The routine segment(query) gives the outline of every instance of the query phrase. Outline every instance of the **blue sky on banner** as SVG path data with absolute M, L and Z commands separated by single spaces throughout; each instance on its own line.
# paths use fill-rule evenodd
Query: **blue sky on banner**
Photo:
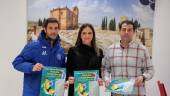
M 139 0 L 27 0 L 27 4 L 28 10 L 27 8 L 28 14 L 28 20 L 33 21 L 38 21 L 39 18 L 42 18 L 41 19 L 49 17 L 49 13 L 51 9 L 61 7 L 67 7 L 72 9 L 75 5 L 76 6 L 79 8 L 79 23 L 87 23 L 85 22 L 91 23 L 94 25 L 96 25 L 101 26 L 102 18 L 105 16 L 107 16 L 109 21 L 115 17 L 116 18 L 116 22 L 119 22 L 119 17 L 122 16 L 127 16 L 130 20 L 131 18 L 136 19 L 140 22 L 141 22 L 141 27 L 148 27 L 153 28 L 153 21 L 154 11 L 149 8 L 151 7 L 147 6 L 144 6 L 140 4 Z

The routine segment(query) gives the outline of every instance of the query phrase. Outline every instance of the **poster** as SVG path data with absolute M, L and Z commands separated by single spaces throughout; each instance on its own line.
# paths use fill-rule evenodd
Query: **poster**
M 61 43 L 64 48 L 66 53 L 70 47 L 74 46 L 77 38 L 78 31 L 81 25 L 85 23 L 89 23 L 93 25 L 96 33 L 97 44 L 100 48 L 104 50 L 108 47 L 113 43 L 120 42 L 119 30 L 118 25 L 121 21 L 126 20 L 132 20 L 135 24 L 137 26 L 137 30 L 134 39 L 140 42 L 145 45 L 148 49 L 151 56 L 152 56 L 152 51 L 153 33 L 154 12 L 155 8 L 155 0 L 101 0 L 27 0 L 27 42 L 30 42 L 37 39 L 39 34 L 42 29 L 42 25 L 45 20 L 50 17 L 53 17 L 57 19 L 60 23 L 60 30 L 59 34 L 61 38 Z
M 99 71 L 97 70 L 87 70 L 83 71 L 75 71 L 74 74 L 75 79 L 74 88 L 74 92 L 75 96 L 99 96 L 99 88 L 98 81 L 97 81 L 99 77 Z
M 112 80 L 110 84 L 106 87 L 106 91 L 111 92 L 118 94 L 122 94 L 127 95 L 133 93 L 134 87 L 135 79 L 122 79 L 124 80 L 120 79 L 122 80 Z
M 64 88 L 66 73 L 66 69 L 64 68 L 48 67 L 44 67 L 42 71 L 41 87 L 40 90 L 40 96 L 64 96 Z

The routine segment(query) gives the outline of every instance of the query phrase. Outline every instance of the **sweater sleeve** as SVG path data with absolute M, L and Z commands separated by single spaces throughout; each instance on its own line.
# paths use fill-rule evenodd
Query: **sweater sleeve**
M 34 51 L 35 47 L 34 49 L 33 46 L 31 44 L 27 44 L 22 51 L 14 60 L 12 63 L 14 68 L 19 71 L 26 73 L 29 73 L 27 74 L 32 73 L 34 72 L 32 70 L 33 66 L 33 60 L 35 52 Z
M 73 65 L 73 48 L 70 48 L 67 55 L 67 59 L 66 66 L 67 72 L 67 76 L 66 80 L 67 80 L 69 76 L 73 76 L 73 70 L 74 72 Z

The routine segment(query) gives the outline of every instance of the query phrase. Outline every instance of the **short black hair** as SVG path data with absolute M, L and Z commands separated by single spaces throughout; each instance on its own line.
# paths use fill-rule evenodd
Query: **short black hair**
M 57 23 L 59 28 L 59 23 L 57 19 L 55 18 L 49 18 L 45 20 L 43 24 L 43 28 L 47 28 L 48 23 Z
M 136 29 L 136 27 L 133 21 L 127 20 L 125 20 L 119 23 L 119 30 L 121 30 L 123 24 L 132 25 L 133 27 L 134 32 Z

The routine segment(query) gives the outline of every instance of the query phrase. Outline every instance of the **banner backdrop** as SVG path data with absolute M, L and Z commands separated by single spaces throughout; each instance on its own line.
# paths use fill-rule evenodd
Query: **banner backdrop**
M 42 25 L 45 20 L 49 17 L 53 17 L 57 19 L 59 21 L 60 25 L 60 30 L 59 34 L 61 38 L 61 42 L 63 47 L 65 48 L 65 52 L 68 53 L 67 52 L 70 47 L 75 45 L 75 42 L 77 37 L 77 33 L 80 26 L 84 23 L 89 23 L 93 25 L 95 29 L 96 33 L 97 43 L 100 48 L 104 49 L 106 48 L 113 43 L 118 42 L 120 41 L 118 25 L 121 21 L 126 20 L 128 19 L 133 21 L 137 27 L 137 31 L 135 36 L 134 39 L 142 43 L 149 49 L 150 55 L 152 55 L 152 50 L 153 24 L 153 20 L 155 4 L 155 0 L 27 0 L 27 21 L 28 19 L 27 26 L 27 41 L 30 42 L 37 39 L 37 37 L 42 29 Z

